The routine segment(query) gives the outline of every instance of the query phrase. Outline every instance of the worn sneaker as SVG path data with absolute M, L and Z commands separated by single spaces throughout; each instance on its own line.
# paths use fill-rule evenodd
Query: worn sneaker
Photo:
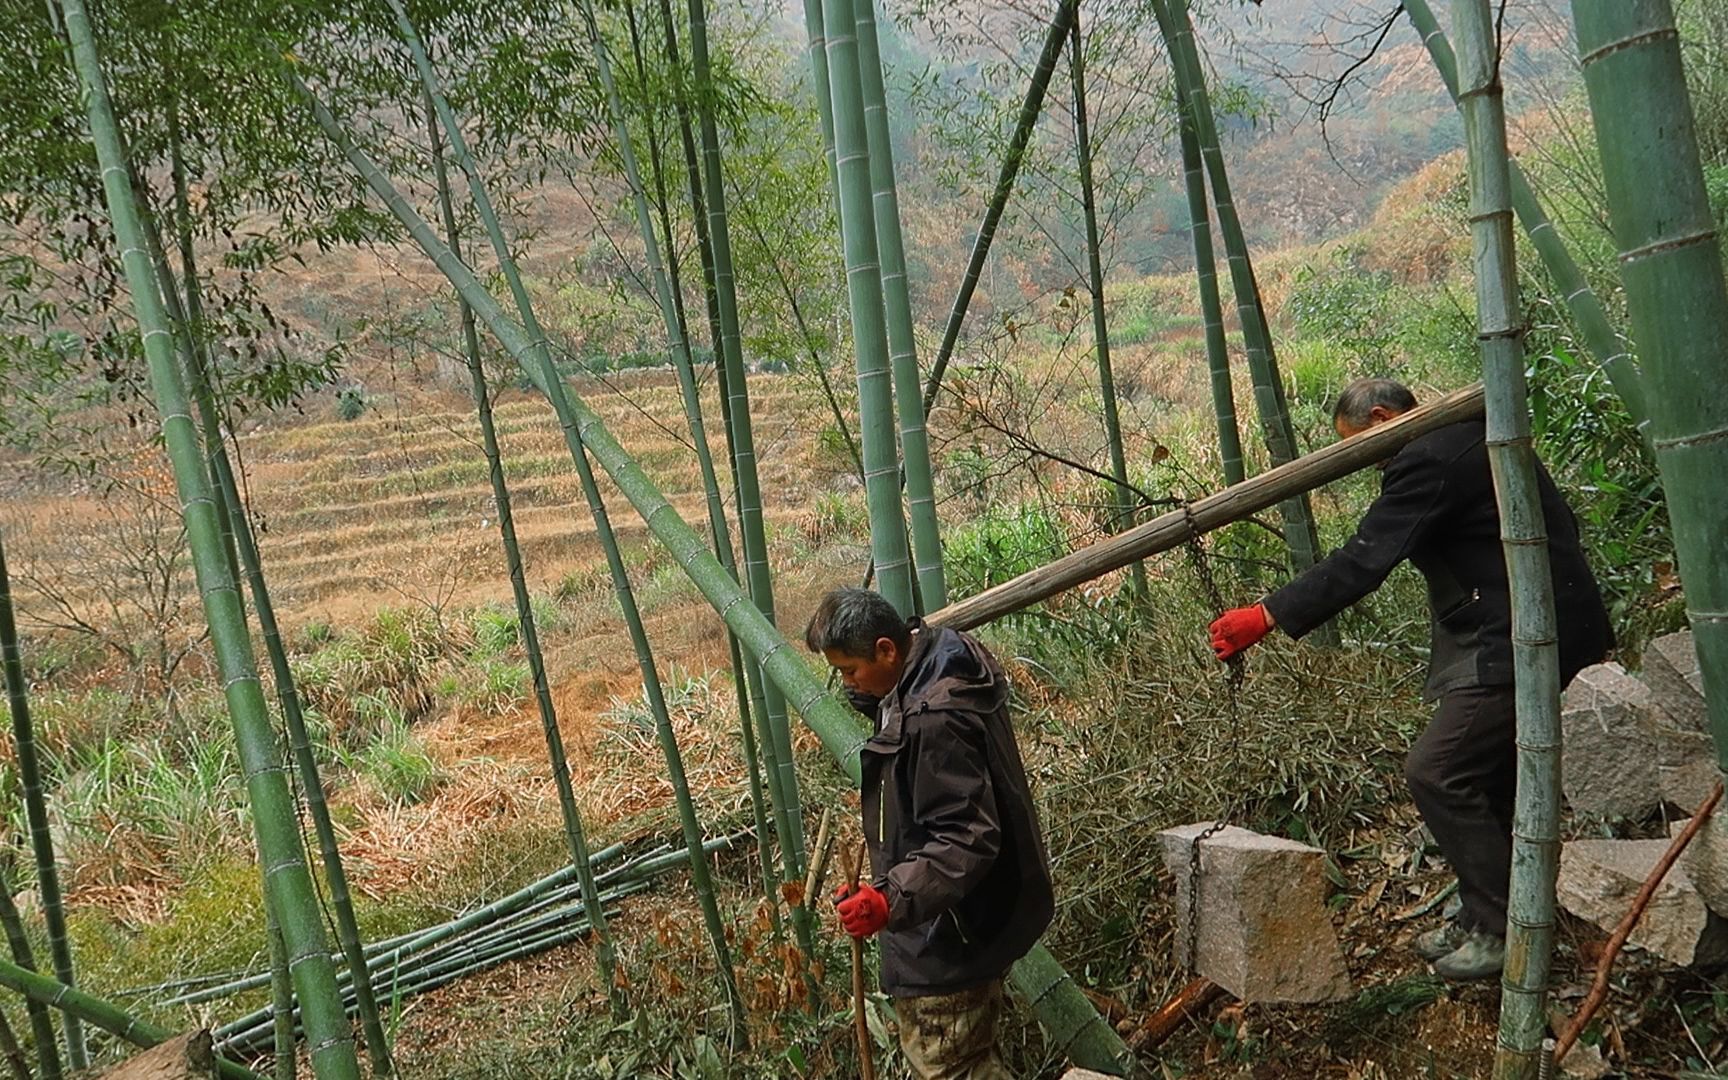
M 1441 913 L 1443 918 L 1449 922 L 1455 922 L 1462 912 L 1463 902 L 1460 894 L 1455 888 L 1452 896 L 1445 902 Z
M 1468 933 L 1454 921 L 1448 920 L 1438 927 L 1418 935 L 1413 944 L 1413 950 L 1425 961 L 1436 961 L 1448 955 L 1465 942 Z
M 1443 978 L 1452 981 L 1465 981 L 1491 978 L 1499 975 L 1503 971 L 1505 946 L 1503 936 L 1481 931 L 1468 931 L 1460 945 L 1445 956 L 1434 962 L 1433 970 Z

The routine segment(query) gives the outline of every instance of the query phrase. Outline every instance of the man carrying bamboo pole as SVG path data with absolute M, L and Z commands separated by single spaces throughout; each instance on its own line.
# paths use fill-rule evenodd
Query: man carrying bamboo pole
M 1011 1076 L 996 1048 L 995 1029 L 1003 1006 L 1003 976 L 1037 941 L 1053 915 L 1052 883 L 1041 832 L 1008 715 L 1009 681 L 987 649 L 966 634 L 902 619 L 888 601 L 872 591 L 844 587 L 824 596 L 806 630 L 806 644 L 839 672 L 852 704 L 875 722 L 875 735 L 862 746 L 861 808 L 873 875 L 869 882 L 839 890 L 835 900 L 844 929 L 858 939 L 880 934 L 881 986 L 894 1000 L 902 1050 L 918 1080 L 997 1080 Z
M 1416 938 L 1415 949 L 1446 979 L 1497 977 L 1503 964 L 1516 767 L 1510 592 L 1483 423 L 1480 418 L 1449 425 L 1414 440 L 1382 464 L 1382 490 L 1349 542 L 1258 604 L 1226 611 L 1210 628 L 1214 652 L 1228 661 L 1277 627 L 1298 639 L 1377 588 L 1397 564 L 1408 558 L 1426 578 L 1432 615 L 1430 668 L 1424 695 L 1438 702 L 1433 719 L 1409 752 L 1404 772 L 1417 808 L 1458 877 L 1461 907 L 1455 919 Z M 1583 554 L 1574 516 L 1548 474 L 1538 469 L 1558 620 L 1562 684 L 1605 657 L 1614 640 L 1598 587 Z M 1347 438 L 1415 408 L 1410 390 L 1391 379 L 1359 379 L 1347 386 L 1333 411 L 1339 437 Z

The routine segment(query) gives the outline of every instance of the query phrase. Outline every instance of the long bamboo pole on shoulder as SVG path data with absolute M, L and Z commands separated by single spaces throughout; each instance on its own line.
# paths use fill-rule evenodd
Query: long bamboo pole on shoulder
M 1306 492 L 1385 459 L 1412 440 L 1447 425 L 1483 415 L 1483 387 L 1475 383 L 1349 439 L 1343 440 L 1155 518 L 1122 534 L 1098 542 L 929 615 L 926 621 L 963 630 L 983 625 L 1160 552 L 1169 550 L 1196 536 L 1246 518 L 1295 495 Z

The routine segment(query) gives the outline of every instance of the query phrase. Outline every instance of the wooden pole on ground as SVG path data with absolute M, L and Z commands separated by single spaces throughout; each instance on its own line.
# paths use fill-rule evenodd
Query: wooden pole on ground
M 1412 440 L 1450 424 L 1482 416 L 1484 391 L 1478 382 L 1367 431 L 1299 458 L 1047 564 L 926 616 L 927 623 L 963 630 L 977 627 L 1159 552 L 1175 548 L 1191 538 L 1240 520 L 1302 492 L 1311 490 L 1387 458 Z

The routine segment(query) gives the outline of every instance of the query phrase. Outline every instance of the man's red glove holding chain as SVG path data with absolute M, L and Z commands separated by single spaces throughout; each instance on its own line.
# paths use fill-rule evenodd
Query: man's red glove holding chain
M 886 927 L 889 917 L 889 907 L 887 898 L 881 891 L 866 882 L 853 886 L 843 886 L 835 892 L 835 904 L 841 923 L 848 934 L 860 939 L 872 936 Z
M 1265 637 L 1273 627 L 1273 620 L 1262 603 L 1226 611 L 1210 625 L 1210 639 L 1215 654 L 1220 661 L 1229 661 Z

